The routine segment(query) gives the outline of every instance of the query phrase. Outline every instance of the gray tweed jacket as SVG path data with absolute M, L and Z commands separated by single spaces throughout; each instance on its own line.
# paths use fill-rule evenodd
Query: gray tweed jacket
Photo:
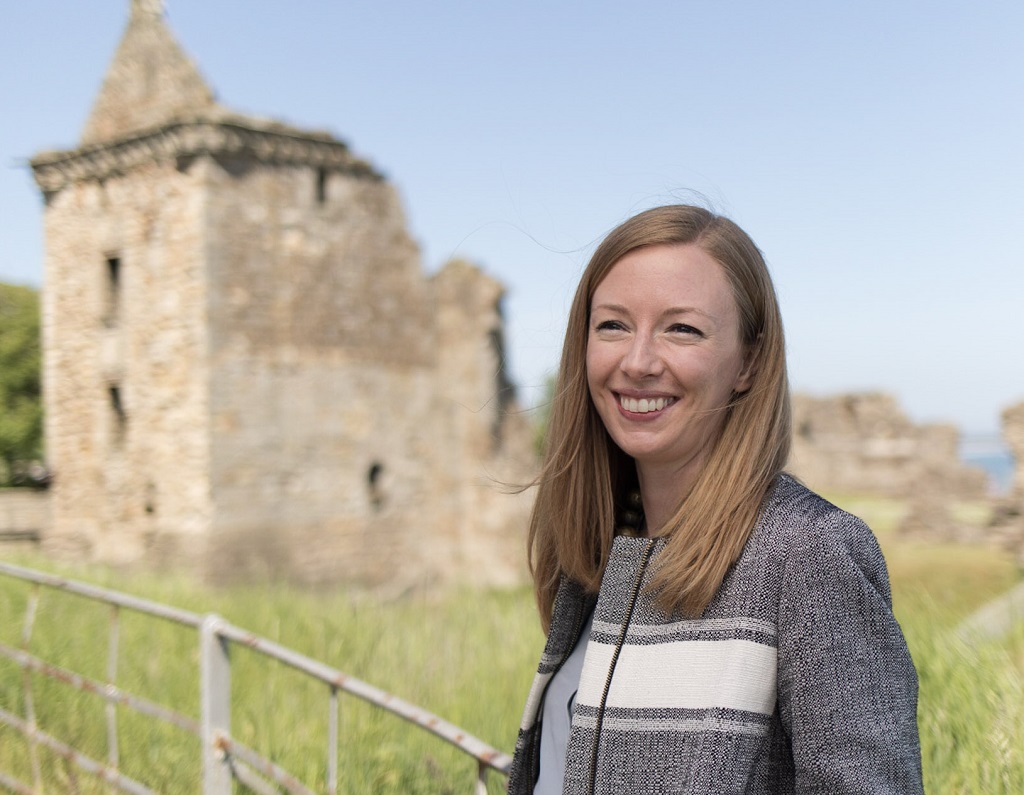
M 759 520 L 740 557 L 700 619 L 690 620 L 665 615 L 645 589 L 664 541 L 616 537 L 598 597 L 568 745 L 564 793 L 598 795 L 825 793 L 923 793 L 916 713 L 917 677 L 901 631 L 893 615 L 886 567 L 875 538 L 863 522 L 833 506 L 788 476 L 781 476 L 766 500 Z M 539 759 L 540 709 L 548 682 L 572 649 L 593 601 L 573 582 L 562 581 L 547 643 L 525 710 L 509 781 L 511 795 L 532 794 Z

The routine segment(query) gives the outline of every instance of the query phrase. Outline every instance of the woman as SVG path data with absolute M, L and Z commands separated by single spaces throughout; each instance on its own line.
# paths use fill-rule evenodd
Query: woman
M 509 793 L 629 793 L 921 793 L 922 787 L 916 717 L 917 676 L 894 616 L 885 564 L 872 533 L 861 521 L 834 507 L 782 472 L 789 451 L 790 415 L 782 325 L 774 290 L 760 251 L 738 226 L 699 207 L 671 206 L 646 211 L 620 225 L 599 245 L 582 278 L 572 306 L 551 416 L 547 450 L 530 528 L 530 564 L 547 643 L 523 718 L 509 782 Z

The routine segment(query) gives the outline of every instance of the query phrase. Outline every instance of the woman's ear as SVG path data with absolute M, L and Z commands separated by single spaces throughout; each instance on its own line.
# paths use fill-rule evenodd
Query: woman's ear
M 741 369 L 734 385 L 734 394 L 738 395 L 747 392 L 750 388 L 757 372 L 757 368 L 760 349 L 760 334 L 757 341 L 752 345 L 747 347 L 744 355 Z

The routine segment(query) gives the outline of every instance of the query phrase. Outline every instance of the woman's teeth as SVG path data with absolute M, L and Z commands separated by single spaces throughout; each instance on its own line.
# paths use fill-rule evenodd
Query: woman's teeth
M 674 402 L 676 398 L 667 398 L 635 399 L 620 395 L 619 399 L 621 407 L 625 410 L 634 413 L 648 413 L 662 410 L 668 405 Z

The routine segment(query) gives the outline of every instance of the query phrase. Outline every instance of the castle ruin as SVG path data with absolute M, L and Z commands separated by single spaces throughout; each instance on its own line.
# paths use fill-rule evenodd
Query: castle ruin
M 1007 407 L 1001 412 L 1002 435 L 1016 463 L 1011 489 L 1012 491 L 1011 498 L 1024 505 L 1024 401 Z
M 915 424 L 904 414 L 893 397 L 885 393 L 865 392 L 822 397 L 799 394 L 793 396 L 793 442 L 790 469 L 813 488 L 830 493 L 860 493 L 912 498 L 923 490 L 942 494 L 944 498 L 976 499 L 985 496 L 987 486 L 985 473 L 961 462 L 958 453 L 959 433 L 955 426 L 944 424 Z
M 501 285 L 470 264 L 454 261 L 432 276 L 425 276 L 393 185 L 334 136 L 232 113 L 221 105 L 168 29 L 158 0 L 132 0 L 129 21 L 76 149 L 38 154 L 30 164 L 45 199 L 44 364 L 47 454 L 53 473 L 51 517 L 43 548 L 103 562 L 189 564 L 217 579 L 245 574 L 400 587 L 443 581 L 509 583 L 519 579 L 529 497 L 510 495 L 497 484 L 528 482 L 534 467 L 530 428 L 517 408 L 504 365 Z
M 1019 566 L 1024 567 L 1024 400 L 1004 409 L 1001 415 L 1003 437 L 1015 461 L 1013 477 L 1009 494 L 997 503 L 990 529 L 990 535 L 1004 547 L 1016 551 Z

